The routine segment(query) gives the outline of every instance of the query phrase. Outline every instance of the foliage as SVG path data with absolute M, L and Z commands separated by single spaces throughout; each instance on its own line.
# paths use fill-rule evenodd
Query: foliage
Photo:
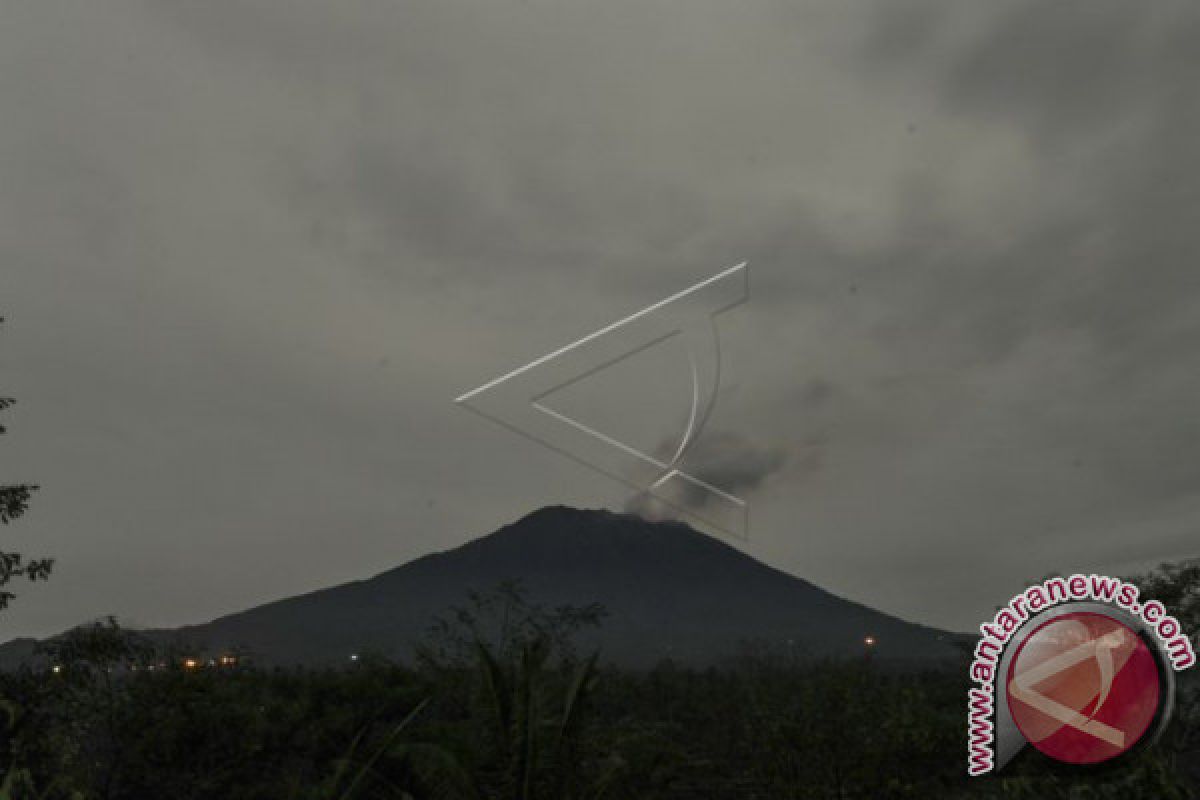
M 1189 632 L 1195 642 L 1200 630 L 1200 557 L 1171 564 L 1163 564 L 1149 573 L 1134 579 L 1143 596 L 1156 599 L 1162 602 L 1180 622 L 1184 630 Z
M 15 578 L 23 577 L 32 581 L 47 580 L 54 564 L 52 559 L 35 559 L 27 560 L 22 554 L 0 550 L 0 610 L 6 609 L 15 595 L 4 588 Z M 7 525 L 26 512 L 33 492 L 38 489 L 38 485 L 27 483 L 0 485 L 0 524 Z M 0 412 L 9 408 L 16 402 L 13 398 L 0 396 Z M 0 424 L 0 435 L 6 433 L 6 428 Z M 1 325 L 4 318 L 0 318 Z
M 144 798 L 256 800 L 791 800 L 803 798 L 1149 798 L 1173 800 L 1196 796 L 1200 758 L 1200 685 L 1183 680 L 1175 719 L 1160 743 L 1114 770 L 1065 772 L 1029 749 L 999 776 L 977 780 L 965 779 L 964 671 L 895 671 L 872 661 L 813 662 L 759 648 L 717 667 L 699 669 L 666 662 L 649 671 L 630 671 L 602 665 L 597 655 L 577 656 L 581 609 L 547 609 L 528 602 L 517 586 L 470 598 L 464 612 L 433 626 L 424 661 L 412 668 L 371 657 L 342 670 L 185 668 L 174 663 L 150 672 L 141 665 L 162 662 L 144 639 L 105 619 L 46 644 L 44 666 L 0 675 L 0 800 L 140 800 Z
M 530 601 L 522 583 L 509 580 L 486 592 L 469 592 L 466 605 L 452 607 L 446 615 L 435 618 L 418 650 L 418 664 L 435 671 L 460 668 L 475 663 L 481 644 L 502 661 L 510 662 L 518 658 L 530 643 L 540 642 L 549 648 L 547 654 L 565 662 L 576 659 L 576 641 L 581 632 L 600 626 L 607 612 L 601 605 L 595 603 L 584 606 L 563 605 L 552 607 Z

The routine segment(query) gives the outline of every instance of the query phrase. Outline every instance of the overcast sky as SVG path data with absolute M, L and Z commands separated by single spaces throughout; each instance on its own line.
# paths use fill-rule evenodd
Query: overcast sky
M 625 488 L 453 405 L 454 396 L 742 260 L 751 262 L 751 300 L 720 318 L 725 377 L 696 471 L 733 482 L 753 507 L 747 553 L 832 591 L 920 622 L 969 630 L 1028 581 L 1055 570 L 1121 573 L 1200 553 L 1200 47 L 1200 7 L 1179 2 L 837 2 L 394 0 L 168 2 L 12 0 L 0 12 L 0 389 L 19 398 L 0 444 L 0 478 L 41 482 L 32 513 L 2 532 L 4 548 L 58 557 L 55 579 L 23 593 L 0 619 L 0 637 L 47 634 L 106 612 L 143 626 L 194 623 L 272 599 L 366 576 L 476 537 L 549 502 L 620 509 L 630 500 Z M 561 399 L 573 412 L 649 451 L 679 434 L 685 378 L 669 344 Z

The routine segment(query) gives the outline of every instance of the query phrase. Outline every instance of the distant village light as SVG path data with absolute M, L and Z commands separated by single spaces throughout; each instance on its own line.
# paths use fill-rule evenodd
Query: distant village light
M 350 655 L 350 660 L 355 662 L 359 660 L 359 655 L 356 653 Z
M 872 636 L 869 635 L 864 638 L 864 644 L 869 647 L 873 647 L 876 643 L 876 639 Z
M 54 665 L 52 668 L 53 673 L 57 674 L 61 672 L 61 666 L 59 665 Z

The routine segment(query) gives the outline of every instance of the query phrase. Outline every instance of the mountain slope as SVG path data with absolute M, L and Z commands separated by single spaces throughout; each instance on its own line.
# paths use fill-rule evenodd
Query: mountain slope
M 463 601 L 470 590 L 486 591 L 504 580 L 520 580 L 532 600 L 550 605 L 600 602 L 610 613 L 594 640 L 608 661 L 646 667 L 666 657 L 702 665 L 735 653 L 741 641 L 764 640 L 816 656 L 862 656 L 865 636 L 875 636 L 877 657 L 924 661 L 951 658 L 957 653 L 947 633 L 908 623 L 832 595 L 800 579 L 775 570 L 679 522 L 647 522 L 631 515 L 551 506 L 453 550 L 423 557 L 373 578 L 275 602 L 195 626 L 149 633 L 156 639 L 180 638 L 213 652 L 240 644 L 249 648 L 261 664 L 343 664 L 352 653 L 370 650 L 404 658 L 425 632 L 434 616 Z

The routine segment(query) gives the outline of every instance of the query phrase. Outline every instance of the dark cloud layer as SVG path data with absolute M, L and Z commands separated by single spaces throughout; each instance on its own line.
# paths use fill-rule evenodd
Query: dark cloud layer
M 3 391 L 23 401 L 10 415 L 1 478 L 34 478 L 45 487 L 30 518 L 5 532 L 15 546 L 56 554 L 62 573 L 15 605 L 0 634 L 43 633 L 109 611 L 154 624 L 179 624 L 373 572 L 490 530 L 542 503 L 623 506 L 623 489 L 453 407 L 454 395 L 744 259 L 751 261 L 751 301 L 719 320 L 725 381 L 711 429 L 689 458 L 715 484 L 744 489 L 753 506 L 750 553 L 869 604 L 935 624 L 969 627 L 1026 579 L 1061 569 L 1125 570 L 1192 554 L 1200 513 L 1195 349 L 1200 343 L 1200 151 L 1199 12 L 1192 3 L 867 1 L 843 3 L 445 2 L 188 2 L 10 3 L 0 14 L 0 228 Z M 594 414 L 635 422 L 647 447 L 676 436 L 667 368 L 638 377 L 627 408 L 610 411 L 596 394 Z

